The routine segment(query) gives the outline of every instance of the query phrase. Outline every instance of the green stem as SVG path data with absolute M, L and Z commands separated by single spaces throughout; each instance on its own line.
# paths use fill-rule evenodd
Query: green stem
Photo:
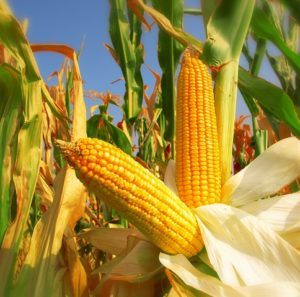
M 251 111 L 252 117 L 253 127 L 253 131 L 255 143 L 255 157 L 256 157 L 262 153 L 267 148 L 268 144 L 268 132 L 265 130 L 261 130 L 258 125 L 257 118 L 257 113 L 252 113 Z M 251 74 L 255 75 L 257 76 L 259 72 L 265 53 L 266 49 L 266 44 L 267 44 L 266 40 L 262 39 L 258 39 L 255 53 L 250 69 Z M 254 97 L 250 99 L 254 102 Z
M 266 40 L 262 39 L 258 39 L 255 53 L 250 70 L 251 74 L 255 75 L 256 77 L 258 74 L 265 54 L 266 48 Z
M 202 15 L 202 10 L 197 8 L 184 8 L 184 14 L 197 15 Z
M 259 156 L 259 155 L 267 149 L 268 145 L 268 131 L 266 130 L 259 129 L 258 125 L 257 120 L 256 118 L 253 118 L 253 126 L 255 145 L 255 157 Z
M 217 121 L 218 127 L 220 150 L 221 161 L 222 183 L 223 184 L 228 180 L 231 175 L 232 150 L 233 144 L 233 137 L 228 137 L 228 135 L 234 135 L 234 126 L 236 107 L 237 90 L 238 68 L 238 63 L 236 60 L 232 60 L 231 62 L 223 66 L 223 67 L 218 74 L 215 81 L 215 101 Z

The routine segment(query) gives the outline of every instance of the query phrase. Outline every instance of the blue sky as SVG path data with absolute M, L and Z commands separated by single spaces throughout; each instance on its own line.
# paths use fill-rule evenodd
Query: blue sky
M 57 0 L 48 1 L 32 0 L 8 0 L 13 11 L 20 21 L 28 17 L 29 24 L 27 35 L 31 43 L 59 43 L 66 44 L 72 47 L 76 50 L 80 49 L 82 42 L 84 46 L 79 62 L 85 90 L 93 89 L 103 92 L 109 90 L 113 93 L 121 95 L 124 93 L 124 83 L 121 81 L 112 85 L 111 83 L 122 76 L 121 71 L 103 45 L 105 43 L 111 43 L 108 31 L 109 4 L 109 0 L 91 0 L 87 1 Z M 156 55 L 157 41 L 157 27 L 154 25 L 152 30 L 144 33 L 142 41 L 145 47 L 145 63 L 160 74 L 160 69 L 158 64 Z M 36 58 L 42 74 L 45 79 L 54 71 L 59 69 L 63 60 L 63 56 L 50 53 L 37 53 Z M 184 29 L 201 40 L 205 39 L 201 18 L 197 16 L 186 16 L 184 20 Z M 150 90 L 153 83 L 153 77 L 144 65 L 142 71 L 143 71 L 144 83 L 150 86 Z M 237 114 L 248 114 L 247 109 L 241 98 L 238 98 Z M 186 7 L 199 7 L 199 0 L 189 0 L 184 2 Z M 262 69 L 263 75 L 271 76 L 267 63 Z M 113 107 L 111 111 L 118 122 L 121 116 Z M 87 100 L 88 107 L 98 103 Z

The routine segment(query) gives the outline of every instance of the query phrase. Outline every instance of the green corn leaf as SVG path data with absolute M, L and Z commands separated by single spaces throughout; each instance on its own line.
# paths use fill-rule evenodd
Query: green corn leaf
M 160 29 L 158 43 L 158 57 L 160 66 L 162 70 L 161 89 L 162 87 L 162 101 L 163 113 L 165 116 L 166 122 L 164 138 L 174 144 L 171 146 L 174 148 L 175 124 L 176 94 L 175 90 L 176 88 L 175 72 L 178 64 L 179 59 L 184 47 L 169 34 Z M 182 29 L 183 7 L 183 0 L 177 0 L 176 1 L 170 0 L 166 1 L 152 0 L 153 6 L 156 9 L 166 17 L 175 28 Z
M 253 117 L 257 116 L 259 114 L 259 110 L 257 104 L 256 105 L 255 101 L 252 97 L 245 93 L 240 90 L 244 100 L 252 116 Z
M 107 118 L 107 116 L 103 115 L 93 115 L 87 122 L 87 133 L 88 137 L 93 137 L 98 138 L 102 140 L 110 142 L 112 140 L 114 144 L 128 154 L 131 155 L 132 150 L 132 146 L 126 134 L 120 129 L 111 123 Z M 99 123 L 102 122 L 101 126 Z
M 65 86 L 66 93 L 65 94 L 65 100 L 66 104 L 65 104 L 68 116 L 70 116 L 70 101 L 71 95 L 70 93 L 73 86 L 72 87 L 73 79 L 73 73 L 72 71 L 68 71 Z
M 277 46 L 280 51 L 284 54 L 286 58 L 294 69 L 299 75 L 300 71 L 300 62 L 299 55 L 290 49 L 282 38 L 280 33 L 275 27 L 264 12 L 260 9 L 256 8 L 254 11 L 251 23 L 251 27 L 256 37 L 263 38 L 263 39 L 270 40 L 273 44 Z
M 162 111 L 163 110 L 159 108 L 158 107 L 155 111 L 153 119 L 145 135 L 144 136 L 143 140 L 140 144 L 141 148 L 142 147 L 144 143 L 147 139 L 153 132 L 154 125 L 156 124 L 159 117 Z
M 2 242 L 4 235 L 9 223 L 14 218 L 10 218 L 10 209 L 15 193 L 13 186 L 12 174 L 11 169 L 14 164 L 16 156 L 16 149 L 17 145 L 15 137 L 14 137 L 17 132 L 18 123 L 17 119 L 21 116 L 21 109 L 18 98 L 22 98 L 22 94 L 21 83 L 19 73 L 8 65 L 0 65 L 0 86 L 1 90 L 0 101 L 0 133 L 1 139 L 0 162 L 1 168 L 7 168 L 1 171 L 0 184 L 0 242 Z M 14 88 L 9 87 L 14 85 Z
M 104 122 L 107 129 L 115 145 L 121 149 L 126 153 L 130 155 L 131 155 L 132 151 L 132 147 L 130 142 L 128 138 L 124 132 L 120 129 L 112 124 L 112 123 L 105 119 L 104 118 Z
M 270 21 L 283 39 L 285 38 L 285 31 L 283 26 L 284 18 L 284 12 L 285 12 L 280 6 L 275 4 L 269 1 L 262 1 L 262 5 L 258 4 L 256 7 L 257 10 L 262 10 L 267 16 L 269 20 Z
M 163 14 L 151 7 L 147 5 L 141 0 L 134 0 L 131 8 L 133 9 L 136 14 L 137 8 L 140 8 L 144 10 L 147 14 L 149 14 L 162 30 L 167 33 L 178 41 L 185 46 L 190 46 L 199 51 L 200 53 L 202 50 L 202 42 L 197 39 L 191 35 L 183 31 L 182 30 L 182 29 L 177 27 L 173 27 L 173 26 L 170 20 Z
M 260 78 L 253 76 L 247 71 L 240 67 L 239 70 L 239 87 L 243 93 L 245 93 L 257 100 L 259 104 L 280 120 L 286 123 L 290 127 L 292 131 L 295 135 L 300 136 L 300 120 L 296 112 L 293 102 L 289 96 L 281 89 L 274 85 Z
M 212 0 L 210 1 L 201 1 L 201 6 L 203 17 L 204 26 L 206 31 L 206 36 L 207 34 L 207 25 L 210 18 L 213 13 L 213 12 L 216 8 L 217 4 L 217 0 Z
M 2 61 L 0 67 L 0 85 L 1 89 L 0 98 L 0 137 L 1 141 L 0 156 L 0 163 L 2 170 L 0 174 L 0 187 L 1 191 L 0 204 L 1 213 L 0 224 L 0 241 L 5 243 L 6 248 L 0 250 L 1 265 L 0 272 L 3 277 L 0 286 L 0 296 L 7 296 L 12 285 L 15 262 L 19 245 L 29 213 L 37 179 L 42 151 L 41 147 L 42 137 L 42 91 L 43 83 L 36 64 L 33 54 L 20 25 L 12 15 L 5 2 L 0 2 L 0 42 L 9 57 L 9 65 Z M 16 208 L 12 218 L 10 215 L 12 208 Z
M 274 57 L 267 54 L 267 56 L 271 66 L 276 74 L 280 82 L 283 89 L 292 99 L 296 98 L 297 95 L 293 87 L 293 75 L 292 70 L 288 63 L 287 62 L 286 58 L 283 56 Z
M 101 116 L 102 115 L 93 115 L 87 122 L 87 136 L 91 138 L 97 138 L 98 136 L 99 120 L 100 122 Z M 99 139 L 103 139 L 101 138 L 99 137 Z
M 124 98 L 125 104 L 124 108 L 127 119 L 135 119 L 140 112 L 143 98 L 143 87 L 142 78 L 140 72 L 140 68 L 143 61 L 143 53 L 140 40 L 141 31 L 135 18 L 131 18 L 131 22 L 129 23 L 126 12 L 127 5 L 125 0 L 110 0 L 110 4 L 111 6 L 109 19 L 110 23 L 109 31 L 112 42 L 117 55 L 120 66 L 125 79 L 125 84 L 126 90 Z

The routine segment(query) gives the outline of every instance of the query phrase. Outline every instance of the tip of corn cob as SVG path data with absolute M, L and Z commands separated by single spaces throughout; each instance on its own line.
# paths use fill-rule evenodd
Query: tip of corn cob
M 57 140 L 54 140 L 55 145 L 59 147 L 59 149 L 63 152 L 61 153 L 67 154 L 67 151 L 71 149 L 74 145 L 72 142 L 68 142 L 61 140 L 55 139 Z
M 76 165 L 75 164 L 76 156 L 80 154 L 80 152 L 78 148 L 75 143 L 71 142 L 68 142 L 61 140 L 56 139 L 54 142 L 55 144 L 60 150 L 66 159 L 68 163 L 72 166 Z
M 190 47 L 189 47 L 185 49 L 182 56 L 182 63 L 186 62 L 186 59 L 197 58 L 199 58 L 199 52 L 196 50 Z

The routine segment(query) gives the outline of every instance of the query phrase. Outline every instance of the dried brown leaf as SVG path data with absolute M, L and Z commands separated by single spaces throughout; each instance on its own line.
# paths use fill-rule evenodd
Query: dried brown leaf
M 106 275 L 101 281 L 95 291 L 96 295 L 102 294 L 106 293 L 107 283 L 114 281 L 114 285 L 118 287 L 123 284 L 125 285 L 127 282 L 135 284 L 134 288 L 138 289 L 139 286 L 143 287 L 144 291 L 148 285 L 155 286 L 154 277 L 163 271 L 162 265 L 160 263 L 158 257 L 160 250 L 150 242 L 129 236 L 126 249 L 122 253 L 112 260 L 99 267 L 95 272 L 105 273 Z M 149 292 L 146 292 L 150 296 L 154 296 L 152 291 L 149 286 Z M 130 293 L 127 289 L 124 293 Z M 132 287 L 132 286 L 126 287 L 128 289 Z M 146 294 L 145 290 L 144 294 Z
M 71 296 L 76 297 L 89 297 L 88 288 L 88 277 L 86 272 L 81 262 L 79 255 L 77 251 L 77 247 L 75 239 L 73 237 L 69 237 L 64 242 L 64 259 L 66 259 L 68 270 L 66 276 L 69 280 Z M 67 233 L 68 236 L 72 236 L 73 235 L 70 229 Z
M 99 297 L 131 297 L 135 296 L 148 297 L 153 297 L 157 296 L 155 291 L 156 283 L 153 281 L 144 282 L 143 284 L 134 284 L 126 282 L 113 280 L 108 280 L 101 288 L 101 290 L 96 290 L 94 293 Z
M 142 24 L 144 24 L 147 29 L 150 30 L 151 30 L 151 26 L 147 21 L 144 16 L 141 7 L 141 5 L 139 5 L 138 1 L 134 0 L 128 0 L 127 3 L 128 7 L 132 10 Z
M 127 240 L 129 236 L 134 236 L 138 238 L 145 238 L 139 231 L 135 229 L 113 228 L 107 228 L 101 227 L 103 228 L 96 228 L 85 232 L 78 235 L 80 237 L 85 239 L 92 244 L 97 248 L 108 253 L 117 255 L 121 253 L 122 251 L 126 249 L 127 244 Z
M 59 172 L 54 182 L 54 198 L 52 204 L 35 227 L 32 237 L 30 249 L 25 262 L 26 266 L 31 268 L 30 275 L 30 279 L 35 279 L 39 286 L 37 286 L 33 283 L 28 281 L 29 274 L 24 271 L 21 272 L 21 281 L 19 285 L 23 290 L 25 295 L 40 296 L 39 288 L 47 288 L 53 286 L 53 280 L 55 279 L 59 262 L 58 254 L 61 247 L 63 235 L 69 222 L 72 226 L 81 215 L 82 211 L 82 206 L 86 198 L 86 190 L 83 185 L 77 178 L 74 170 L 67 166 Z M 68 55 L 72 54 L 73 64 L 73 85 L 74 101 L 73 116 L 71 140 L 76 140 L 79 138 L 86 137 L 86 111 L 83 96 L 83 90 L 82 83 L 75 51 L 67 47 L 42 45 L 33 47 L 36 50 L 51 50 Z
M 284 123 L 280 123 L 279 128 L 279 139 L 282 139 L 287 138 L 292 136 L 292 133 L 289 127 Z
M 149 118 L 151 122 L 153 121 L 155 106 L 155 105 L 160 88 L 161 80 L 161 78 L 159 74 L 150 68 L 151 67 L 146 66 L 149 71 L 151 72 L 155 79 L 155 84 L 151 93 L 150 97 L 146 94 L 146 90 L 144 87 L 144 97 L 147 107 Z

